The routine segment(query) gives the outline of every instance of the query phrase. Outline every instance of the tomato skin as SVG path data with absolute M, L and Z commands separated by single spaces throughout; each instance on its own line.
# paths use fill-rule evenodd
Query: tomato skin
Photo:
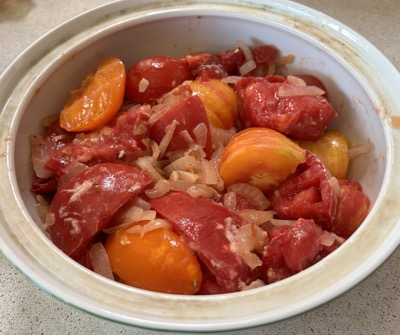
M 344 134 L 338 131 L 331 130 L 327 130 L 320 138 L 315 141 L 299 141 L 300 146 L 314 153 L 324 164 L 333 176 L 339 179 L 346 179 L 349 164 L 348 147 L 348 143 Z
M 307 86 L 314 86 L 318 87 L 324 91 L 326 92 L 322 95 L 322 96 L 329 100 L 329 98 L 328 93 L 326 87 L 322 81 L 317 77 L 313 75 L 307 74 L 296 74 L 295 76 L 300 78 L 300 79 L 304 80 Z
M 256 64 L 259 65 L 267 65 L 271 62 L 274 61 L 278 53 L 278 49 L 271 45 L 261 45 L 253 48 L 252 51 L 253 58 Z
M 150 200 L 152 207 L 163 217 L 168 220 L 176 231 L 180 234 L 182 239 L 196 252 L 201 260 L 215 277 L 219 287 L 226 292 L 231 292 L 238 291 L 241 283 L 249 284 L 255 274 L 250 269 L 243 261 L 238 254 L 232 251 L 227 235 L 236 227 L 243 226 L 246 222 L 240 216 L 226 208 L 207 198 L 194 198 L 184 192 L 171 192 L 166 195 L 155 199 Z
M 150 177 L 144 172 L 136 168 L 116 163 L 101 163 L 88 168 L 60 187 L 56 193 L 50 205 L 50 211 L 54 216 L 55 223 L 50 227 L 50 234 L 52 242 L 65 253 L 73 258 L 78 257 L 80 253 L 96 234 L 109 225 L 111 217 L 126 203 L 151 183 Z
M 338 198 L 338 204 L 335 219 L 332 225 L 332 231 L 338 235 L 347 239 L 349 237 L 354 233 L 364 220 L 369 212 L 370 205 L 370 201 L 366 194 L 363 193 L 361 185 L 357 181 L 343 180 L 338 180 L 342 195 Z
M 195 138 L 193 131 L 195 127 L 202 123 L 207 127 L 207 137 L 205 147 L 203 148 L 208 158 L 211 157 L 212 151 L 212 147 L 209 123 L 207 117 L 206 111 L 199 97 L 197 96 L 191 96 L 181 101 L 178 105 L 171 108 L 152 124 L 150 126 L 149 132 L 150 138 L 154 140 L 158 143 L 160 143 L 166 133 L 168 128 L 174 120 L 178 122 L 169 145 L 167 147 L 166 151 L 169 152 L 181 150 L 187 150 L 189 147 L 187 142 L 181 137 L 180 132 L 186 130 L 194 140 Z
M 323 96 L 303 96 L 280 98 L 278 94 L 279 88 L 288 84 L 282 76 L 283 82 L 277 82 L 277 76 L 256 78 L 246 78 L 239 81 L 235 86 L 238 93 L 238 99 L 241 123 L 244 128 L 255 127 L 267 127 L 298 139 L 309 140 L 316 140 L 323 134 L 327 124 L 338 114 Z
M 126 90 L 125 95 L 126 99 L 133 103 L 143 103 L 152 101 L 167 93 L 185 81 L 191 79 L 191 76 L 188 65 L 185 59 L 180 59 L 167 56 L 157 56 L 144 59 L 140 61 L 131 67 L 127 74 Z M 143 86 L 142 80 L 149 82 Z
M 219 171 L 220 175 L 223 180 L 226 187 L 241 182 L 250 183 L 265 192 L 269 191 L 278 184 L 295 171 L 298 165 L 306 160 L 305 150 L 300 147 L 294 142 L 277 131 L 267 128 L 255 127 L 253 128 L 248 128 L 237 133 L 231 140 L 226 147 L 221 158 Z
M 284 219 L 295 220 L 299 218 L 312 219 L 318 224 L 326 229 L 330 230 L 336 214 L 337 206 L 337 198 L 332 187 L 328 182 L 332 176 L 320 160 L 311 152 L 307 151 L 307 159 L 305 163 L 299 165 L 295 173 L 291 175 L 273 190 L 270 193 L 271 206 L 270 209 L 276 212 L 277 217 Z
M 227 129 L 227 130 L 237 126 L 237 121 L 238 115 L 236 94 L 230 86 L 217 79 L 211 79 L 203 82 L 194 81 L 189 85 L 194 95 L 199 96 L 206 110 L 206 112 L 209 123 L 218 128 Z
M 68 131 L 78 132 L 94 130 L 108 123 L 115 115 L 119 110 L 122 105 L 124 97 L 126 80 L 126 73 L 124 65 L 117 57 L 111 56 L 100 63 L 95 73 L 89 74 L 83 81 L 79 89 L 71 92 L 70 97 L 60 114 L 60 126 Z
M 180 238 L 176 233 L 169 229 L 161 228 L 149 231 L 142 236 L 138 233 L 129 233 L 129 227 L 111 235 L 106 239 L 105 247 L 109 258 L 112 271 L 126 284 L 132 286 L 157 292 L 188 295 L 197 293 L 201 287 L 202 279 L 202 274 L 200 265 L 192 252 Z
M 74 139 L 69 136 L 68 142 L 58 140 L 57 132 L 53 132 L 46 137 L 45 143 L 52 153 L 51 157 L 45 162 L 45 167 L 58 175 L 63 175 L 67 166 L 74 162 L 79 162 L 90 166 L 102 162 L 114 162 L 123 163 L 129 165 L 141 155 L 143 151 L 141 140 L 147 136 L 147 132 L 140 134 L 134 134 L 134 131 L 142 121 L 147 121 L 150 108 L 147 104 L 137 108 L 133 108 L 115 118 L 105 127 L 96 132 L 85 134 L 83 138 L 76 144 L 71 141 Z
M 292 226 L 285 226 L 273 228 L 270 233 L 270 242 L 266 248 L 263 259 L 263 278 L 266 283 L 272 283 L 286 278 L 303 270 L 313 264 L 316 256 L 322 251 L 324 247 L 320 242 L 320 238 L 324 232 L 320 227 L 313 222 L 313 220 L 298 219 Z

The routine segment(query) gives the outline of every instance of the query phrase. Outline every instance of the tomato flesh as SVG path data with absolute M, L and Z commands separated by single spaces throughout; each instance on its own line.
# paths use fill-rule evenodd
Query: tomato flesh
M 249 284 L 254 275 L 250 269 L 243 261 L 238 254 L 232 251 L 227 234 L 230 234 L 234 228 L 244 225 L 245 221 L 239 216 L 225 207 L 209 199 L 203 198 L 194 198 L 184 192 L 172 192 L 164 196 L 150 201 L 151 205 L 157 212 L 171 223 L 173 227 L 181 236 L 188 245 L 192 248 L 214 276 L 218 284 L 223 287 L 226 292 L 231 292 L 238 291 L 240 284 Z
M 112 217 L 121 207 L 144 189 L 152 181 L 146 173 L 136 168 L 116 163 L 100 163 L 85 170 L 58 189 L 50 205 L 50 211 L 54 216 L 54 223 L 50 228 L 50 235 L 54 244 L 65 253 L 73 258 L 78 257 L 80 252 L 90 241 L 94 236 L 109 225 Z
M 69 131 L 77 132 L 94 130 L 108 123 L 115 115 L 119 110 L 122 105 L 124 97 L 126 80 L 126 74 L 124 64 L 116 57 L 112 56 L 100 63 L 100 64 L 95 72 L 87 76 L 81 84 L 79 89 L 71 92 L 70 98 L 65 105 L 60 115 L 60 123 L 63 128 Z
M 189 248 L 180 238 L 181 237 L 169 229 L 161 228 L 149 231 L 142 236 L 138 233 L 129 233 L 129 227 L 111 235 L 106 239 L 105 247 L 109 258 L 112 271 L 125 283 L 132 286 L 158 292 L 178 294 L 194 294 L 198 292 L 201 286 L 202 278 L 202 273 L 198 262 L 195 256 Z
M 143 103 L 152 101 L 167 93 L 185 81 L 191 79 L 191 76 L 187 62 L 183 59 L 179 59 L 167 56 L 158 56 L 156 57 L 147 58 L 140 61 L 131 67 L 127 74 L 126 92 L 125 96 L 127 100 L 133 103 Z

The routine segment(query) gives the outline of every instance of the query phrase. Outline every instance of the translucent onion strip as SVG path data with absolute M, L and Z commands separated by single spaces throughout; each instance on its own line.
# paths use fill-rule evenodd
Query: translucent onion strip
M 288 75 L 287 78 L 288 82 L 296 86 L 307 86 L 306 82 L 302 79 L 299 77 L 291 75 Z
M 193 130 L 193 134 L 196 142 L 200 147 L 205 148 L 207 141 L 208 130 L 206 125 L 204 124 L 206 123 L 199 123 Z
M 240 75 L 244 76 L 254 70 L 257 66 L 254 60 L 252 59 L 251 59 L 239 67 L 239 71 Z
M 143 170 L 147 172 L 153 181 L 157 181 L 164 178 L 160 172 L 153 166 L 152 162 L 154 162 L 154 160 L 149 156 L 143 156 L 145 157 L 141 157 L 136 160 L 136 165 Z
M 102 243 L 98 242 L 93 245 L 90 250 L 89 257 L 92 264 L 93 268 L 96 273 L 105 277 L 109 279 L 114 280 L 114 277 L 112 271 L 107 253 Z
M 165 152 L 174 134 L 176 128 L 179 123 L 177 120 L 173 120 L 171 124 L 169 125 L 167 130 L 166 133 L 162 139 L 159 144 L 159 148 L 162 156 Z
M 302 96 L 321 96 L 326 93 L 325 91 L 316 86 L 303 86 L 289 85 L 285 85 L 279 87 L 277 94 L 279 98 L 288 98 Z
M 373 146 L 369 140 L 368 141 L 368 142 L 364 144 L 350 148 L 348 151 L 348 156 L 350 160 L 360 155 L 368 153 L 373 147 Z
M 251 224 L 260 225 L 272 219 L 275 212 L 271 211 L 265 211 L 250 209 L 244 209 L 237 212 L 243 218 L 249 223 Z
M 166 194 L 170 191 L 170 185 L 168 181 L 163 179 L 158 181 L 157 181 L 153 187 L 145 190 L 145 194 L 151 199 L 157 198 L 162 196 Z
M 130 234 L 139 234 L 142 239 L 146 233 L 156 229 L 161 229 L 159 228 L 167 229 L 171 229 L 171 226 L 166 220 L 162 219 L 154 219 L 144 225 L 135 225 L 128 229 L 127 228 L 127 233 Z
M 163 169 L 165 175 L 169 177 L 171 173 L 175 170 L 179 170 L 191 172 L 194 172 L 198 164 L 198 163 L 195 157 L 191 156 L 184 156 L 182 157 L 177 159 L 168 165 Z
M 242 40 L 238 39 L 237 41 L 236 39 L 236 44 L 238 47 L 242 52 L 246 60 L 248 61 L 253 59 L 253 55 L 251 50 L 246 43 Z
M 230 192 L 234 192 L 244 197 L 250 201 L 255 207 L 256 205 L 256 209 L 263 210 L 267 209 L 270 205 L 270 201 L 266 198 L 262 191 L 255 186 L 247 183 L 238 183 L 232 185 L 228 187 L 227 191 Z

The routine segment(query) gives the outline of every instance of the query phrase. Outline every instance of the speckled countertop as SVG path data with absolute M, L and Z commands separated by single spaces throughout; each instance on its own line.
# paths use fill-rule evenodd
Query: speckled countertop
M 249 331 L 240 331 L 243 335 L 280 334 L 284 335 L 333 334 L 360 335 L 375 334 L 379 335 L 400 334 L 400 250 L 398 250 L 380 269 L 355 288 L 333 301 L 313 311 L 289 320 Z M 127 334 L 145 334 L 142 331 L 104 321 L 67 305 L 39 289 L 9 263 L 4 257 L 0 255 L 0 334 L 14 335 L 35 334 L 72 334 L 76 335 Z M 8 64 L 30 44 L 52 28 L 82 12 L 111 1 L 109 0 L 70 0 L 66 1 L 52 0 L 0 0 L 0 72 L 4 71 Z M 363 35 L 384 53 L 396 66 L 400 69 L 400 22 L 399 18 L 400 8 L 400 0 L 301 0 L 300 3 L 321 11 L 339 20 Z

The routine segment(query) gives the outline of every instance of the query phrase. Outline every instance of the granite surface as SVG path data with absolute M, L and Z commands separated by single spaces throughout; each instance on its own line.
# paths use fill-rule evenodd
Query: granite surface
M 245 335 L 278 334 L 295 335 L 323 334 L 376 335 L 400 334 L 400 250 L 397 250 L 385 264 L 359 285 L 339 298 L 303 315 L 275 324 L 256 329 L 239 332 Z M 0 254 L 0 334 L 14 335 L 35 334 L 72 334 L 76 335 L 129 334 L 145 334 L 141 331 L 99 319 L 65 304 L 38 288 L 16 269 Z M 66 1 L 52 0 L 0 0 L 0 74 L 16 56 L 38 38 L 59 24 L 87 10 L 110 1 L 104 0 L 70 0 Z M 388 57 L 400 69 L 400 22 L 399 18 L 400 8 L 400 0 L 302 0 L 298 2 L 321 11 L 341 21 L 368 39 Z

